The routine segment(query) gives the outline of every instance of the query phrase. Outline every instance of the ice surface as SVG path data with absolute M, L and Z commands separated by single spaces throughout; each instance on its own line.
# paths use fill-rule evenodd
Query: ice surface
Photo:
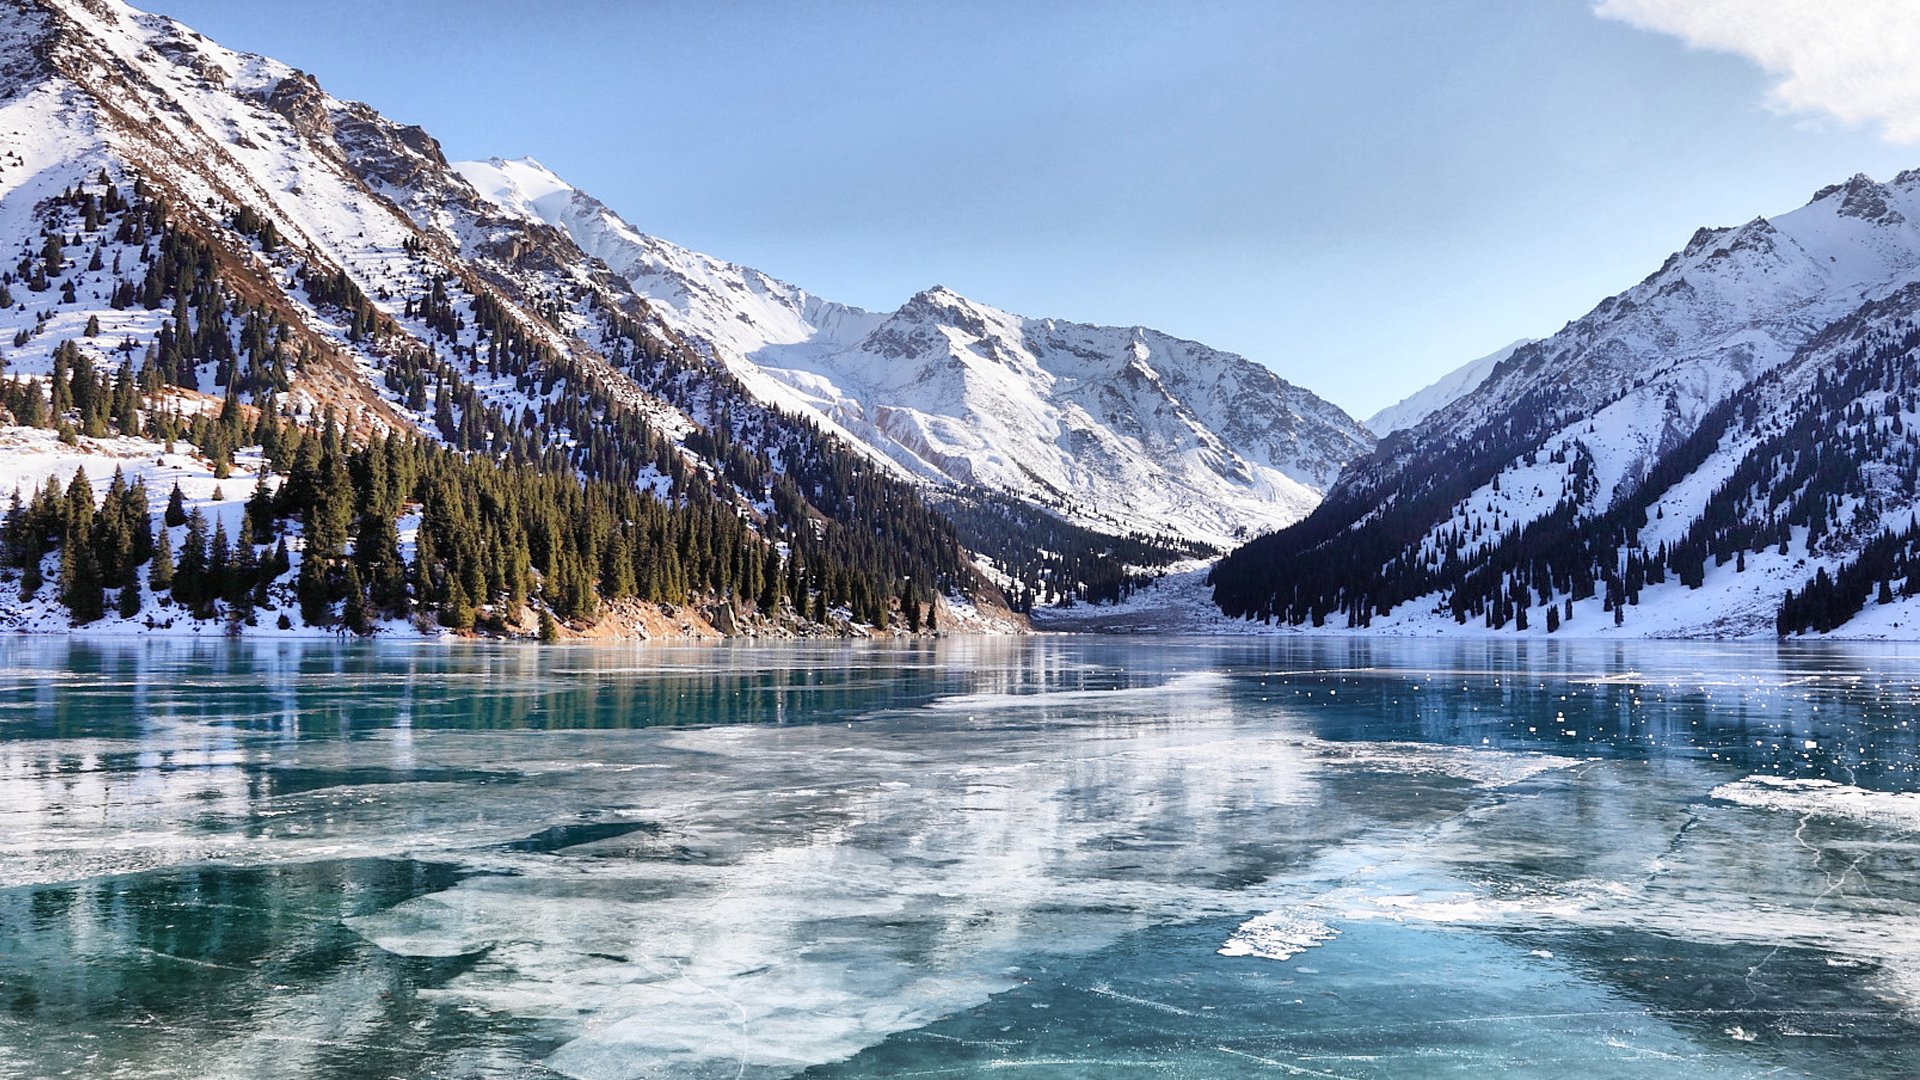
M 1920 660 L 1892 648 L 1848 653 L 1608 645 L 1526 651 L 1483 644 L 1038 640 L 912 647 L 466 648 L 243 642 L 5 642 L 0 660 L 0 1004 L 0 1058 L 21 1075 L 518 1076 L 889 1076 L 918 1071 L 1109 1075 L 1127 1063 L 1186 1077 L 1303 1069 L 1359 1077 L 1428 1076 L 1436 1066 L 1524 1075 L 1901 1075 L 1920 986 L 1920 891 L 1908 870 L 1920 847 L 1896 812 L 1917 788 L 1908 715 L 1920 696 Z
M 1757 775 L 1717 787 L 1712 792 L 1713 797 L 1756 808 L 1855 820 L 1905 829 L 1920 829 L 1920 793 L 1875 791 L 1822 779 Z

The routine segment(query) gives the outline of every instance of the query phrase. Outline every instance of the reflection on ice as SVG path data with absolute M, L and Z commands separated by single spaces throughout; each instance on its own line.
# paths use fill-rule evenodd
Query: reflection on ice
M 471 649 L 185 644 L 0 644 L 0 1021 L 0 1065 L 17 1075 L 251 1076 L 480 1076 L 544 1073 L 578 1077 L 964 1074 L 1012 1067 L 1053 1074 L 1414 1076 L 1445 1069 L 1545 1076 L 1900 1075 L 1920 981 L 1912 801 L 1920 659 L 1653 645 L 1533 649 L 1370 642 L 1149 643 L 1039 640 L 909 648 Z

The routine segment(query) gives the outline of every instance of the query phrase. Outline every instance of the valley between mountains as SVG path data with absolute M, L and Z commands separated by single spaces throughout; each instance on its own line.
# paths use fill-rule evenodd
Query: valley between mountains
M 217 45 L 177 22 L 110 0 L 36 0 L 0 11 L 0 494 L 13 496 L 0 542 L 0 631 L 148 634 L 478 634 L 527 637 L 874 636 L 1042 629 L 1683 637 L 1919 637 L 1920 173 L 1834 184 L 1791 213 L 1697 233 L 1656 270 L 1546 339 L 1520 341 L 1464 366 L 1363 422 L 1253 360 L 1155 331 L 1014 314 L 937 285 L 872 312 L 652 235 L 529 157 L 450 162 L 431 133 L 329 95 L 314 75 Z

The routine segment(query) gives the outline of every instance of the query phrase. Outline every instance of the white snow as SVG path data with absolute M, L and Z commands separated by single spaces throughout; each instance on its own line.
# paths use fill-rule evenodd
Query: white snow
M 1712 797 L 1756 809 L 1856 820 L 1875 825 L 1891 826 L 1904 832 L 1920 830 L 1920 793 L 1877 791 L 1820 779 L 1754 775 L 1714 788 Z
M 1254 957 L 1277 961 L 1285 961 L 1308 949 L 1318 947 L 1338 936 L 1338 930 L 1299 909 L 1281 909 L 1246 920 L 1217 951 L 1220 955 L 1234 957 Z

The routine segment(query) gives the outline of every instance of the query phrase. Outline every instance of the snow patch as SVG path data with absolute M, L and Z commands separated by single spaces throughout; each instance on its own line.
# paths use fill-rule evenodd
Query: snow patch
M 1305 950 L 1318 947 L 1337 937 L 1340 931 L 1298 909 L 1280 909 L 1248 920 L 1240 925 L 1217 951 L 1219 955 L 1233 957 L 1253 957 L 1284 962 Z

